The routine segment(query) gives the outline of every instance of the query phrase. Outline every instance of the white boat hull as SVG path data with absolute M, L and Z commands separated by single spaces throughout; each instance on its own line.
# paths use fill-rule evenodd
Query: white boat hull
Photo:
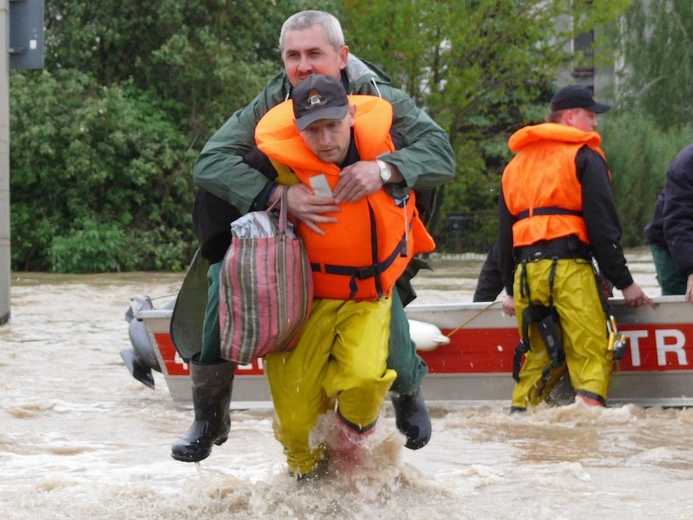
M 509 406 L 514 382 L 511 376 L 514 348 L 519 340 L 515 319 L 502 315 L 500 302 L 488 303 L 456 303 L 436 305 L 409 305 L 406 311 L 419 352 L 429 365 L 429 373 L 424 380 L 423 389 L 427 402 L 452 407 L 487 405 Z M 628 308 L 620 298 L 613 301 L 614 313 L 620 329 L 628 338 L 629 347 L 623 359 L 615 364 L 609 395 L 609 405 L 631 403 L 642 406 L 693 406 L 693 307 L 681 297 L 657 297 L 657 310 L 644 306 L 637 309 Z M 171 340 L 169 330 L 172 311 L 168 309 L 134 310 L 134 317 L 144 322 L 164 377 L 176 406 L 191 407 L 191 385 L 188 366 L 178 354 Z M 260 359 L 250 365 L 238 367 L 234 387 L 232 407 L 242 408 L 271 406 L 269 390 Z

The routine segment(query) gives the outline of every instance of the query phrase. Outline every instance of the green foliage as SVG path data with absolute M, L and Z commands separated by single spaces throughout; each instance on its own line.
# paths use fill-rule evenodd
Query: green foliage
M 190 216 L 195 189 L 191 176 L 192 165 L 204 143 L 233 112 L 251 102 L 269 78 L 279 71 L 278 37 L 281 24 L 290 14 L 307 7 L 337 12 L 341 2 L 293 0 L 278 2 L 255 2 L 244 0 L 206 0 L 188 3 L 181 0 L 119 1 L 45 0 L 45 70 L 11 72 L 11 200 L 12 265 L 14 269 L 89 272 L 96 270 L 183 269 L 196 247 Z
M 458 163 L 455 181 L 444 187 L 438 232 L 448 232 L 447 213 L 495 210 L 501 173 L 510 156 L 506 143 L 509 135 L 523 125 L 542 121 L 557 73 L 573 60 L 564 45 L 575 33 L 608 26 L 633 2 L 626 19 L 629 38 L 623 44 L 624 60 L 634 76 L 623 78 L 625 107 L 651 114 L 642 122 L 625 121 L 623 129 L 604 120 L 605 142 L 615 174 L 615 191 L 624 202 L 621 211 L 636 213 L 637 203 L 625 204 L 629 193 L 618 184 L 626 176 L 649 197 L 655 190 L 651 176 L 673 157 L 673 143 L 685 138 L 667 132 L 663 138 L 633 137 L 654 119 L 659 131 L 672 123 L 682 128 L 691 118 L 691 11 L 687 0 L 651 0 L 652 11 L 637 10 L 641 0 L 464 0 L 373 2 L 362 0 L 294 0 L 263 2 L 240 0 L 154 0 L 147 2 L 105 0 L 101 2 L 46 0 L 46 65 L 44 71 L 13 71 L 11 75 L 11 197 L 12 267 L 18 269 L 72 271 L 184 268 L 196 245 L 191 228 L 190 213 L 194 192 L 190 168 L 206 140 L 234 111 L 246 105 L 281 68 L 277 48 L 279 29 L 287 16 L 306 7 L 331 11 L 341 19 L 352 52 L 378 64 L 449 132 Z M 650 211 L 649 202 L 645 217 L 628 218 L 627 238 L 634 241 Z M 648 151 L 648 159 L 628 162 L 633 143 Z M 616 45 L 606 44 L 595 55 L 609 54 Z M 655 24 L 651 30 L 641 30 L 642 23 Z
M 606 154 L 612 174 L 613 194 L 623 231 L 622 246 L 636 246 L 644 243 L 643 229 L 652 217 L 657 196 L 666 181 L 666 172 L 672 160 L 681 149 L 693 141 L 693 126 L 682 129 L 673 127 L 665 131 L 658 128 L 655 119 L 649 115 L 622 110 L 611 112 L 600 120 L 599 130 L 603 137 L 602 146 Z
M 190 228 L 189 209 L 192 205 L 193 189 L 190 173 L 194 154 L 187 153 L 186 141 L 154 99 L 133 88 L 116 86 L 100 87 L 87 75 L 74 70 L 65 70 L 52 74 L 46 71 L 11 75 L 11 126 L 13 133 L 11 161 L 11 216 L 13 265 L 19 268 L 45 270 L 52 268 L 51 259 L 60 258 L 63 266 L 70 265 L 62 255 L 49 254 L 54 237 L 73 237 L 60 243 L 61 249 L 77 242 L 75 237 L 88 229 L 92 237 L 104 231 L 103 223 L 111 223 L 124 234 L 139 229 L 144 230 L 159 226 Z M 187 232 L 186 240 L 192 244 L 192 233 Z M 117 242 L 111 242 L 106 250 L 111 251 Z M 129 266 L 137 267 L 136 262 L 128 262 Z M 169 239 L 179 238 L 174 232 Z
M 510 156 L 506 143 L 512 132 L 527 124 L 541 122 L 545 116 L 558 71 L 569 65 L 572 58 L 565 46 L 575 34 L 615 21 L 631 0 L 600 0 L 591 2 L 523 0 L 473 0 L 428 2 L 424 0 L 405 0 L 397 2 L 371 2 L 367 0 L 350 0 L 345 2 L 345 33 L 354 52 L 382 66 L 393 79 L 448 132 L 457 158 L 456 179 L 443 188 L 444 198 L 439 221 L 439 233 L 445 232 L 445 216 L 459 211 L 496 209 L 501 173 Z
M 618 94 L 621 106 L 636 110 L 645 110 L 660 129 L 665 130 L 671 126 L 684 127 L 693 120 L 693 10 L 690 0 L 635 0 L 623 19 L 622 32 L 620 40 L 621 51 L 625 66 L 622 71 Z
M 54 236 L 48 251 L 48 257 L 52 271 L 67 273 L 94 273 L 114 271 L 118 271 L 126 259 L 122 258 L 125 239 L 124 234 L 115 223 L 100 223 L 87 219 L 82 222 L 80 228 L 75 227 L 69 230 L 67 236 Z
M 87 73 L 102 85 L 120 84 L 126 81 L 139 90 L 150 92 L 154 98 L 164 100 L 169 116 L 189 138 L 189 146 L 199 148 L 233 111 L 247 104 L 259 91 L 266 80 L 277 71 L 277 33 L 284 16 L 282 10 L 267 2 L 256 3 L 219 0 L 209 0 L 201 2 L 183 2 L 179 0 L 155 0 L 147 3 L 112 1 L 98 2 L 47 1 L 46 69 L 74 69 Z
M 685 146 L 693 142 L 693 128 L 691 124 L 693 113 L 693 11 L 689 0 L 634 0 L 622 18 L 616 41 L 623 64 L 616 89 L 618 110 L 608 114 L 600 122 L 600 132 L 604 136 L 603 145 L 613 172 L 614 196 L 622 223 L 625 246 L 644 244 L 643 228 L 651 218 L 657 196 L 665 181 L 667 168 L 677 153 Z
M 131 269 L 156 271 L 161 270 L 171 270 L 176 271 L 184 269 L 192 256 L 196 242 L 191 241 L 190 237 L 191 221 L 175 229 L 164 224 L 135 229 L 128 235 L 125 249 L 128 253 L 128 260 L 135 261 L 128 265 L 134 265 Z

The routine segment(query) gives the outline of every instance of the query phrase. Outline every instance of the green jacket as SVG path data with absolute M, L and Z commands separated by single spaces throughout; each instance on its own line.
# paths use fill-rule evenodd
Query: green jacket
M 397 167 L 405 179 L 407 186 L 420 189 L 432 188 L 452 179 L 455 173 L 455 159 L 448 135 L 422 110 L 416 107 L 411 98 L 404 92 L 391 86 L 391 80 L 375 66 L 350 54 L 345 71 L 349 94 L 375 95 L 390 101 L 394 110 L 393 129 L 401 134 L 403 141 L 403 148 L 382 158 Z M 233 114 L 205 145 L 194 166 L 194 180 L 196 184 L 235 206 L 244 214 L 251 210 L 262 209 L 253 207 L 254 200 L 264 191 L 268 192 L 272 182 L 259 172 L 243 163 L 243 157 L 255 144 L 254 132 L 258 121 L 272 108 L 290 97 L 291 84 L 283 71 L 268 82 L 264 89 L 249 105 Z

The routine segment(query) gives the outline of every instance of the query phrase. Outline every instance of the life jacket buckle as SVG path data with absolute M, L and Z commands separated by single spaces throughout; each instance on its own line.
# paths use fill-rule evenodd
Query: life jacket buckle
M 354 276 L 360 280 L 365 280 L 374 277 L 377 273 L 376 266 L 369 266 L 367 267 L 356 268 L 354 272 Z

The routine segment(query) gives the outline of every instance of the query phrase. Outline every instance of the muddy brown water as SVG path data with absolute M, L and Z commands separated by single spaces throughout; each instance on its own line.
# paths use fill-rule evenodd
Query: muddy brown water
M 131 378 L 118 353 L 130 345 L 124 315 L 131 295 L 142 293 L 155 297 L 162 306 L 180 287 L 182 273 L 131 273 L 75 276 L 13 273 L 11 290 L 12 318 L 0 331 L 0 517 L 8 519 L 328 519 L 586 519 L 693 518 L 693 410 L 624 406 L 602 410 L 582 410 L 572 406 L 542 409 L 522 417 L 510 416 L 504 408 L 432 409 L 434 435 L 428 447 L 416 452 L 405 450 L 386 409 L 380 421 L 369 464 L 358 477 L 334 478 L 300 486 L 287 477 L 283 454 L 272 434 L 270 410 L 234 411 L 230 440 L 199 465 L 177 462 L 169 457 L 170 445 L 188 428 L 192 412 L 175 408 L 160 373 L 153 391 Z M 416 278 L 420 303 L 471 300 L 481 257 L 435 260 L 435 269 Z M 627 256 L 636 279 L 651 296 L 659 294 L 647 250 L 633 250 Z

